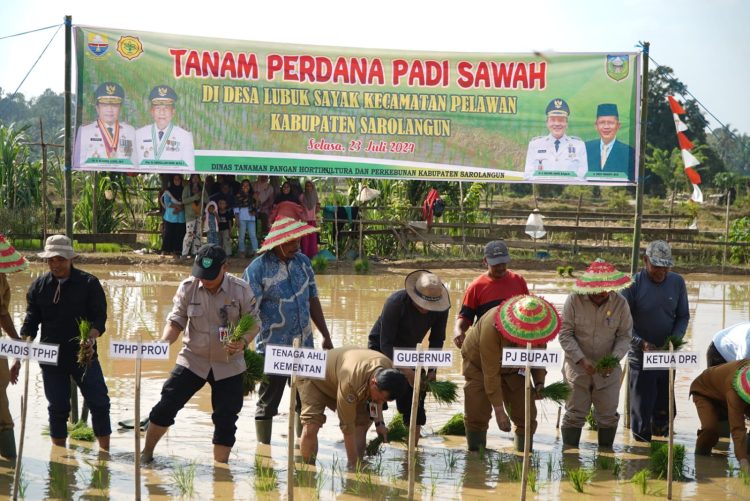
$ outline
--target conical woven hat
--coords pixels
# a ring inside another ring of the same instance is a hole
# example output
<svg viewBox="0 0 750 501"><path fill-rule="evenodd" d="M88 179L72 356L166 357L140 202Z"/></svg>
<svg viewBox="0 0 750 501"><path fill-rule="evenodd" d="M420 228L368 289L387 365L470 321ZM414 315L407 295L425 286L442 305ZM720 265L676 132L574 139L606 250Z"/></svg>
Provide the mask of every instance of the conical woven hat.
<svg viewBox="0 0 750 501"><path fill-rule="evenodd" d="M308 234L318 232L319 228L312 226L300 221L286 217L277 219L273 224L260 249L258 249L258 253L264 252L280 245L300 238Z"/></svg>
<svg viewBox="0 0 750 501"><path fill-rule="evenodd" d="M617 291L629 287L632 281L630 276L616 270L615 266L601 259L597 259L591 264L581 276L577 278L572 288L573 292L580 294L595 294L607 291Z"/></svg>
<svg viewBox="0 0 750 501"><path fill-rule="evenodd" d="M0 234L0 273L11 273L23 270L28 268L28 263L24 257L11 245L7 241L4 235Z"/></svg>
<svg viewBox="0 0 750 501"><path fill-rule="evenodd" d="M750 405L750 364L746 364L737 370L733 379L733 385L735 390L743 401Z"/></svg>
<svg viewBox="0 0 750 501"><path fill-rule="evenodd" d="M558 333L561 327L561 319L553 305L541 297L532 295L518 295L507 300L497 308L495 319L495 325L499 332L507 339L515 343L523 345L527 343L535 344L542 344L554 338Z"/></svg>

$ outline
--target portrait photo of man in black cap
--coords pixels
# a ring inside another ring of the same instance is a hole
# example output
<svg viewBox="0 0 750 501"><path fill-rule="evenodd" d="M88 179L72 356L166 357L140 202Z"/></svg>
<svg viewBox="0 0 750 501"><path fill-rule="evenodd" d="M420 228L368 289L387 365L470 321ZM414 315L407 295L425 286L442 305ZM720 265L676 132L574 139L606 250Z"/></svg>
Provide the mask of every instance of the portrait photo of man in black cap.
<svg viewBox="0 0 750 501"><path fill-rule="evenodd" d="M105 82L98 86L95 93L97 120L89 124L81 126L78 130L75 147L74 161L78 167L91 166L111 166L134 167L134 151L135 131L134 127L120 121L120 114L125 95L124 90L119 84L112 82Z"/></svg>
<svg viewBox="0 0 750 501"><path fill-rule="evenodd" d="M188 131L174 124L173 121L176 111L175 105L178 97L174 89L166 85L158 85L152 89L149 95L150 113L154 121L152 124L139 128L136 132L136 150L139 166L143 168L160 167L183 168L195 168L193 135Z"/></svg>
<svg viewBox="0 0 750 501"><path fill-rule="evenodd" d="M595 126L600 138L585 142L588 164L588 172L587 179L593 179L602 180L606 179L623 180L625 175L630 182L634 180L635 153L631 146L616 139L617 133L621 127L617 105L612 103L602 103L597 106L597 114ZM617 176L618 172L624 176Z"/></svg>
<svg viewBox="0 0 750 501"><path fill-rule="evenodd" d="M545 112L548 135L535 137L530 141L527 152L524 173L524 178L528 180L540 178L575 179L582 179L588 168L585 143L579 138L567 135L568 121L571 112L568 103L561 98L555 98L549 102Z"/></svg>

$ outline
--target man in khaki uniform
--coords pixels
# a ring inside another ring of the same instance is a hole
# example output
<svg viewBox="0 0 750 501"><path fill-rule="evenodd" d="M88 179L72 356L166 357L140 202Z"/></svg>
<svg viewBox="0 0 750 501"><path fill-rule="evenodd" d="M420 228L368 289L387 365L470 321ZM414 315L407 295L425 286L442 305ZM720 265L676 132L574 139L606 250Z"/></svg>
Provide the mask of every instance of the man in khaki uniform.
<svg viewBox="0 0 750 501"><path fill-rule="evenodd" d="M748 442L745 424L745 417L750 417L750 358L727 363L706 369L694 380L690 387L690 394L696 407L701 426L696 441L695 453L701 455L710 455L712 447L719 441L719 423L723 416L727 416L734 445L735 455L745 473L748 473Z"/></svg>
<svg viewBox="0 0 750 501"><path fill-rule="evenodd" d="M598 445L606 447L612 447L619 419L617 410L622 372L620 366L597 370L595 366L603 356L614 356L618 361L628 352L632 329L632 317L627 303L623 297L614 291L629 287L631 278L616 270L614 266L598 259L576 281L564 305L562 328L558 339L565 353L563 372L565 379L572 386L572 393L566 404L566 411L562 421L561 433L564 446L578 447L582 428L592 404L594 405L594 416L598 425Z"/></svg>
<svg viewBox="0 0 750 501"><path fill-rule="evenodd" d="M496 326L496 316L501 307L497 307L486 312L468 331L461 350L463 360L461 373L465 376L464 395L464 418L468 449L474 451L486 446L486 437L489 420L494 409L496 422L501 430L507 432L511 430L510 421L516 424L514 443L517 451L523 451L525 427L524 420L525 415L524 376L523 369L504 367L501 364L503 348L525 348L506 339L501 334ZM543 387L547 370L535 368L531 372L537 396ZM531 437L536 429L536 405L532 401L531 410ZM510 420L505 409L510 411ZM546 347L546 343L539 346Z"/></svg>
<svg viewBox="0 0 750 501"><path fill-rule="evenodd" d="M382 420L382 403L395 399L408 385L406 378L401 372L393 368L391 360L384 355L373 350L350 347L330 349L327 354L325 380L300 378L298 387L301 404L301 419L303 430L300 442L301 455L306 462L314 461L318 448L317 433L326 420L324 413L326 407L337 411L344 440L349 468L354 468L364 453L366 442L366 433L371 424L368 402L375 405L375 410L379 420L375 423L379 434L386 436L387 430Z"/></svg>

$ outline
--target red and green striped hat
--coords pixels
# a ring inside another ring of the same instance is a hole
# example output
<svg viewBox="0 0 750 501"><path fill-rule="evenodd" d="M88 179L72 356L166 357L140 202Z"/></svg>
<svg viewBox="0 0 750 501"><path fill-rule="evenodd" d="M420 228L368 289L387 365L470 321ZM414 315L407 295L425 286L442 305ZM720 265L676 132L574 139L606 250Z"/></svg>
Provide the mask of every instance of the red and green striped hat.
<svg viewBox="0 0 750 501"><path fill-rule="evenodd" d="M13 246L8 243L4 235L0 234L0 273L11 273L23 270L28 267L28 263L24 257L20 255Z"/></svg>
<svg viewBox="0 0 750 501"><path fill-rule="evenodd" d="M561 327L561 318L553 305L541 297L532 295L518 295L507 300L497 308L495 319L495 326L505 338L515 343L523 345L527 343L535 344L542 344L554 338L558 333Z"/></svg>
<svg viewBox="0 0 750 501"><path fill-rule="evenodd" d="M306 235L319 231L319 228L307 224L301 221L286 217L275 220L260 249L258 249L258 253L262 253L280 245L300 238Z"/></svg>
<svg viewBox="0 0 750 501"><path fill-rule="evenodd" d="M615 266L601 259L597 259L591 264L581 276L577 278L572 288L573 292L580 294L595 294L603 292L623 290L629 286L632 281L630 276L616 270Z"/></svg>
<svg viewBox="0 0 750 501"><path fill-rule="evenodd" d="M750 405L750 364L745 364L738 369L733 379L733 385L735 390L743 401Z"/></svg>

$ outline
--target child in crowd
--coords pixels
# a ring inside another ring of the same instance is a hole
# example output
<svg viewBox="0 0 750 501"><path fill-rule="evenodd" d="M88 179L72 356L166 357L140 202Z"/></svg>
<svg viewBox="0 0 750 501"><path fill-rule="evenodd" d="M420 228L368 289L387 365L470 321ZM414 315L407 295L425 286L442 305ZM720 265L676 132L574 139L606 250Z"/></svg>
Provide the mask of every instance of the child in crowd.
<svg viewBox="0 0 750 501"><path fill-rule="evenodd" d="M218 204L217 219L218 217L219 244L224 248L225 252L228 257L232 255L232 246L231 231L234 214L227 200L223 198L218 200Z"/></svg>
<svg viewBox="0 0 750 501"><path fill-rule="evenodd" d="M207 236L207 242L211 244L219 244L219 234L218 213L217 215L218 208L216 202L210 201L206 207L206 216L204 222L204 231Z"/></svg>
<svg viewBox="0 0 750 501"><path fill-rule="evenodd" d="M254 196L250 181L246 179L241 182L241 190L235 198L237 204L235 212L239 220L238 237L238 252L241 256L244 252L244 257L249 257L257 251L258 245L256 230L256 208ZM249 236L251 248L249 252L245 252L245 242L246 234Z"/></svg>

